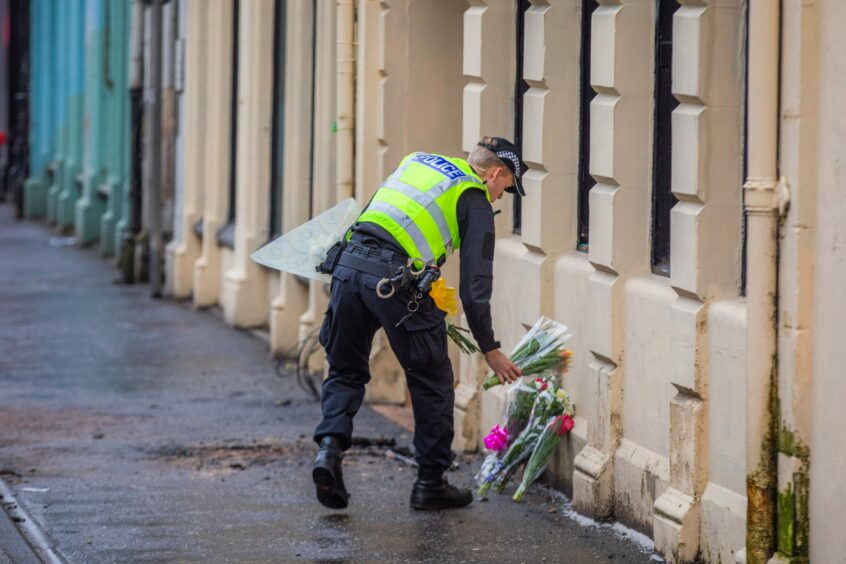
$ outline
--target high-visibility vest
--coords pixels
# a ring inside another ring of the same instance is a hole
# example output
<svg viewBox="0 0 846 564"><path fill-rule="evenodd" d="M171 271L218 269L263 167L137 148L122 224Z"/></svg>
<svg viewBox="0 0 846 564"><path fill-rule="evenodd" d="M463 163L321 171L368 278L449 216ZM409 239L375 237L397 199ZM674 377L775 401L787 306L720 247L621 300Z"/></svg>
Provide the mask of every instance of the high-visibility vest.
<svg viewBox="0 0 846 564"><path fill-rule="evenodd" d="M457 211L458 198L468 189L481 189L490 202L490 195L484 183L465 160L419 152L406 156L400 165L380 187L358 221L377 224L391 234L412 259L421 259L427 264L441 265L460 244Z"/></svg>

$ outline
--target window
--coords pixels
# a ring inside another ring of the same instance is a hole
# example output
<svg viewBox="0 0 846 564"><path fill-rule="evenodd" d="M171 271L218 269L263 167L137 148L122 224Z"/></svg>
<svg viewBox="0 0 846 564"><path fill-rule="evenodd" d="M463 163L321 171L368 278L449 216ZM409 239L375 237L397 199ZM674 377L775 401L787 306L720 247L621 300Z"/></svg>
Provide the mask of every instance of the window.
<svg viewBox="0 0 846 564"><path fill-rule="evenodd" d="M525 14L531 5L529 0L519 0L516 22L516 76L514 102L514 143L522 156L523 118L523 97L529 87L523 77L524 44ZM521 231L522 207L522 197L516 192L513 196L513 222L512 227L513 233L519 235Z"/></svg>
<svg viewBox="0 0 846 564"><path fill-rule="evenodd" d="M276 0L275 4L274 25L274 43L273 52L274 68L272 133L271 150L271 175L269 232L271 238L275 238L282 234L282 214L284 155L284 114L285 84L286 0Z"/></svg>
<svg viewBox="0 0 846 564"><path fill-rule="evenodd" d="M591 45L591 19L593 11L599 6L597 0L582 0L580 72L581 87L580 91L579 142L578 197L578 231L577 250L584 252L588 252L589 236L589 191L595 183L589 172L590 130L590 104L596 94L590 83Z"/></svg>
<svg viewBox="0 0 846 564"><path fill-rule="evenodd" d="M226 224L220 228L217 235L219 244L234 249L234 228L236 213L237 187L237 124L239 61L239 22L240 0L233 0L232 60L232 68L230 98L230 126L229 177L229 196L227 220Z"/></svg>
<svg viewBox="0 0 846 564"><path fill-rule="evenodd" d="M655 47L654 114L652 210L652 271L657 275L670 276L670 211L677 201L672 192L671 176L672 138L671 118L673 110L678 106L678 102L672 95L671 71L672 67L672 27L673 15L678 6L676 0L658 0L657 7Z"/></svg>

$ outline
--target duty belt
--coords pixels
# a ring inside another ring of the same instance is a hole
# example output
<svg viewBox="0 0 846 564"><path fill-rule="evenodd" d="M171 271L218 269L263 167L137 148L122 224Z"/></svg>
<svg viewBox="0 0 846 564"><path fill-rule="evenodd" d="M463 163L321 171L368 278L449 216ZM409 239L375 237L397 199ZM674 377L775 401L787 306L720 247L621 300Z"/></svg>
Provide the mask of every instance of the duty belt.
<svg viewBox="0 0 846 564"><path fill-rule="evenodd" d="M340 257L337 265L346 267L381 278L375 289L378 297L385 299L392 297L398 289L411 289L411 295L407 305L408 313L400 319L396 326L400 326L412 315L418 311L420 302L429 292L433 282L440 277L440 269L435 266L428 266L420 260L418 269L415 261L386 249L381 249L353 243L352 249L348 248ZM356 255L351 250L363 251L367 256ZM396 261L402 258L406 259L404 263Z"/></svg>
<svg viewBox="0 0 846 564"><path fill-rule="evenodd" d="M344 252L339 260L338 265L346 267L382 278L388 278L394 275L399 268L406 265L407 259L398 262L399 256L395 253L388 251L392 256L390 261L385 261L379 260L378 255L373 257L364 257L348 252Z"/></svg>

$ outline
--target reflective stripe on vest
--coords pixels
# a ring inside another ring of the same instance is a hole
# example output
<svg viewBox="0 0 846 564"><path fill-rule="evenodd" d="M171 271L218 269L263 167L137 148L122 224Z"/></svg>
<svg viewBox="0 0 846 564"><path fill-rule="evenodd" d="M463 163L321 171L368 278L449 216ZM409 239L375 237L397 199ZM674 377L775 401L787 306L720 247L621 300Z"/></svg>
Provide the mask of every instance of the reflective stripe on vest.
<svg viewBox="0 0 846 564"><path fill-rule="evenodd" d="M368 207L360 217L361 221L375 223L389 232L410 256L421 259L430 264L440 262L451 254L459 242L456 205L460 196L466 189L481 189L488 193L477 176L473 175L465 161L426 153L415 153L406 157L398 169L382 184ZM413 165L413 172L408 172Z"/></svg>
<svg viewBox="0 0 846 564"><path fill-rule="evenodd" d="M452 235L446 219L441 209L430 194L434 188L427 192L424 192L414 187L404 183L392 177L383 184L383 188L399 192L409 197L425 208L437 225L443 240L447 249L447 254L451 254L452 244Z"/></svg>
<svg viewBox="0 0 846 564"><path fill-rule="evenodd" d="M414 242L417 247L423 254L421 258L426 262L431 262L434 258L434 254L420 228L415 224L411 218L398 208L386 202L380 201L370 203L368 210L381 212L387 215L403 227Z"/></svg>

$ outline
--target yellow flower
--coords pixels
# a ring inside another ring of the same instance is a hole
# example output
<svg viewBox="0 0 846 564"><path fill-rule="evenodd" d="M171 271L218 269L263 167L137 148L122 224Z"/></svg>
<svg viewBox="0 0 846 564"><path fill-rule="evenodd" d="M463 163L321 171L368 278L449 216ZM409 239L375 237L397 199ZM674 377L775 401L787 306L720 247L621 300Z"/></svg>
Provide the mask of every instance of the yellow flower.
<svg viewBox="0 0 846 564"><path fill-rule="evenodd" d="M563 389L559 388L556 392L556 397L558 400L563 402L566 399L567 395L565 391Z"/></svg>
<svg viewBox="0 0 846 564"><path fill-rule="evenodd" d="M458 308L455 288L446 286L444 278L440 278L432 284L430 295L438 308L446 312L448 316L454 316L458 314Z"/></svg>

